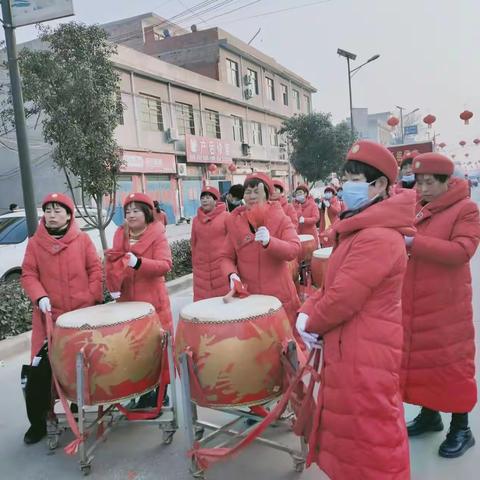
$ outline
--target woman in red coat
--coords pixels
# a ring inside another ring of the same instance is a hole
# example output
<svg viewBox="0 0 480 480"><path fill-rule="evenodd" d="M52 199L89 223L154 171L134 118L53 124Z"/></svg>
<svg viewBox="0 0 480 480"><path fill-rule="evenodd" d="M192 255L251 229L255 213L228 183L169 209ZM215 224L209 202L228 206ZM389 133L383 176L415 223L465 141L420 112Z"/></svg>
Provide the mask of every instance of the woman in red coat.
<svg viewBox="0 0 480 480"><path fill-rule="evenodd" d="M295 209L292 203L288 203L287 199L285 195L285 186L282 181L277 179L273 179L273 183L274 191L271 198L272 201L278 201L282 207L285 214L291 219L292 223L297 230L298 228L298 217Z"/></svg>
<svg viewBox="0 0 480 480"><path fill-rule="evenodd" d="M294 207L297 213L298 221L298 234L309 235L313 235L315 242L315 244L318 248L318 235L317 224L320 218L319 210L313 198L309 193L309 188L305 185L300 185L295 189L294 199L295 197Z"/></svg>
<svg viewBox="0 0 480 480"><path fill-rule="evenodd" d="M228 214L224 202L217 204L220 199L220 193L215 187L205 187L200 194L201 206L198 210L197 216L193 219L191 237L194 301L225 295L229 292L229 283L221 271L220 264L221 260L218 253L222 248L227 234L226 225Z"/></svg>
<svg viewBox="0 0 480 480"><path fill-rule="evenodd" d="M293 325L300 304L287 262L297 258L300 248L300 243L294 227L289 219L284 213L279 203L267 201L273 190L270 178L260 173L256 173L247 177L244 184L245 190L244 194L245 206L238 207L230 215L227 220L227 236L221 256L221 267L225 278L229 278L232 284L234 279L241 280L251 294L272 295L281 301ZM249 220L249 213L254 208L262 208L264 217L262 225L253 225Z"/></svg>
<svg viewBox="0 0 480 480"><path fill-rule="evenodd" d="M478 206L469 199L469 187L463 179L451 178L455 165L445 156L435 153L417 155L413 163L417 190L421 199L417 207L416 223L417 232L413 238L407 237L406 241L410 257L404 286L403 303L405 338L402 379L405 402L423 406L421 413L407 425L409 435L414 436L425 432L443 430L443 425L439 411L453 413L449 433L439 449L440 456L449 458L461 456L475 442L468 424L468 413L476 406L477 392L475 377L475 352L471 276L469 263L477 248L480 238L480 226Z"/></svg>
<svg viewBox="0 0 480 480"><path fill-rule="evenodd" d="M51 193L42 201L44 215L34 236L29 240L22 266L21 284L34 305L32 323L31 358L37 355L45 342L46 336L46 328L42 313L51 312L54 321L62 314L77 309L91 306L103 302L101 263L93 243L88 235L80 230L74 218L74 204L70 198L60 193ZM38 442L46 433L46 423L44 417L31 425L24 438L25 443L30 444Z"/></svg>
<svg viewBox="0 0 480 480"><path fill-rule="evenodd" d="M334 234L335 244L327 269L324 287L309 298L301 309L297 322L297 329L306 343L314 344L319 337L323 337L324 351L322 377L310 441L309 459L315 462L333 480L409 480L409 450L400 385L400 377L403 337L401 302L402 283L407 264L404 235L412 235L415 204L415 194L410 191L389 197L387 192L396 179L397 169L395 158L384 146L363 139L354 144L347 156L344 173L348 181L343 185L344 199L348 210L341 214L341 219L331 227Z"/></svg>
<svg viewBox="0 0 480 480"><path fill-rule="evenodd" d="M322 235L338 218L343 208L343 204L338 200L336 188L330 185L324 189L324 193L319 206L320 217L319 228L319 235L320 243L322 248L332 246L328 235Z"/></svg>
<svg viewBox="0 0 480 480"><path fill-rule="evenodd" d="M165 227L159 222L154 221L154 206L152 200L144 193L132 193L127 196L124 202L125 225L120 226L115 233L112 252L128 254L128 265L121 279L120 291L112 293L112 297L120 302L133 301L147 302L153 305L159 318L162 328L173 335L172 317L167 289L165 283L165 275L171 270L172 260L170 248L165 233ZM153 396L148 394L142 396L137 404L137 408L151 407L156 406L156 392ZM109 276L110 269L107 264L107 285L111 284L112 280ZM166 379L168 375L168 368L164 369ZM107 254L107 262L111 260Z"/></svg>

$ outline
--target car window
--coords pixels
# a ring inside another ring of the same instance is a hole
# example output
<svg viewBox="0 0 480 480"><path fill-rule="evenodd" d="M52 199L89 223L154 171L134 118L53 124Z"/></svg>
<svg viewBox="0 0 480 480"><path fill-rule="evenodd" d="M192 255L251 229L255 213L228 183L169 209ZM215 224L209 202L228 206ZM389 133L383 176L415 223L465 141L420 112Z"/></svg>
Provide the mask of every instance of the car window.
<svg viewBox="0 0 480 480"><path fill-rule="evenodd" d="M22 217L9 217L5 218L0 218L0 244L16 244L21 243L26 240L27 236L27 226L26 219Z"/></svg>

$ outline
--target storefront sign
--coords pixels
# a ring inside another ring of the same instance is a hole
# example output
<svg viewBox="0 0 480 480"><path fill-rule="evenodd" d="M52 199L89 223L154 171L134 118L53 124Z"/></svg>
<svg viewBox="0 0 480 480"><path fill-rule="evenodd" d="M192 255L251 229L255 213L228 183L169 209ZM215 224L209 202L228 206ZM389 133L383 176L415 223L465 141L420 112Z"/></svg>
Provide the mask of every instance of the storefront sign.
<svg viewBox="0 0 480 480"><path fill-rule="evenodd" d="M231 147L229 143L215 138L196 136L186 134L186 152L187 162L192 163L223 163L227 164L232 162Z"/></svg>
<svg viewBox="0 0 480 480"><path fill-rule="evenodd" d="M407 144L391 146L386 147L392 152L396 159L399 164L404 156L404 154L412 152L416 150L420 153L427 153L433 151L433 144L430 140L429 142L426 142Z"/></svg>
<svg viewBox="0 0 480 480"><path fill-rule="evenodd" d="M176 173L176 169L175 156L171 154L166 154L145 152L123 151L123 159L125 163L121 170L122 172L137 173L152 173L163 174Z"/></svg>
<svg viewBox="0 0 480 480"><path fill-rule="evenodd" d="M11 0L12 18L13 27L18 27L31 24L39 23L72 15L74 14L73 5L73 0Z"/></svg>

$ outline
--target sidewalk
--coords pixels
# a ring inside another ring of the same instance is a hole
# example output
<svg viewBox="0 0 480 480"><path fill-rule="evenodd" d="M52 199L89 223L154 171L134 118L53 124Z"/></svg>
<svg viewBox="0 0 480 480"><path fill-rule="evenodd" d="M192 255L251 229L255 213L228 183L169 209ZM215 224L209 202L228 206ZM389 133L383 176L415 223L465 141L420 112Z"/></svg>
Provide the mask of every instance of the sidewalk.
<svg viewBox="0 0 480 480"><path fill-rule="evenodd" d="M166 230L167 236L169 243L180 240L185 239L190 239L191 233L191 229L192 225L187 223L179 225L172 224L166 226Z"/></svg>

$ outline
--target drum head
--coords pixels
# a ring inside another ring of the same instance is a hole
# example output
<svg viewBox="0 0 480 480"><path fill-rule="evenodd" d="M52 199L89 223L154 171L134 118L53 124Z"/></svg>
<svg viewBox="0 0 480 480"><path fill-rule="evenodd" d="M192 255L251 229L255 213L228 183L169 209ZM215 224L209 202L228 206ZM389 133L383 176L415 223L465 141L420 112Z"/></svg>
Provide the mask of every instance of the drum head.
<svg viewBox="0 0 480 480"><path fill-rule="evenodd" d="M306 235L301 234L303 235L298 235L300 242L304 243L302 242L314 241L314 239L313 235L304 234Z"/></svg>
<svg viewBox="0 0 480 480"><path fill-rule="evenodd" d="M264 295L251 295L243 299L235 298L231 303L225 303L222 297L218 297L202 300L189 305L183 308L180 315L182 319L187 321L206 322L216 322L220 323L225 322L246 319L267 314L272 311L276 311L282 307L281 303L276 297Z"/></svg>
<svg viewBox="0 0 480 480"><path fill-rule="evenodd" d="M326 247L328 248L323 248L315 250L313 253L313 257L321 259L327 259L331 256L333 249L333 247Z"/></svg>
<svg viewBox="0 0 480 480"><path fill-rule="evenodd" d="M87 325L93 328L102 327L125 322L149 315L155 312L154 308L151 304L144 302L120 302L116 303L110 303L102 305L98 305L77 310L60 315L56 322L56 326L66 328L79 328Z"/></svg>

